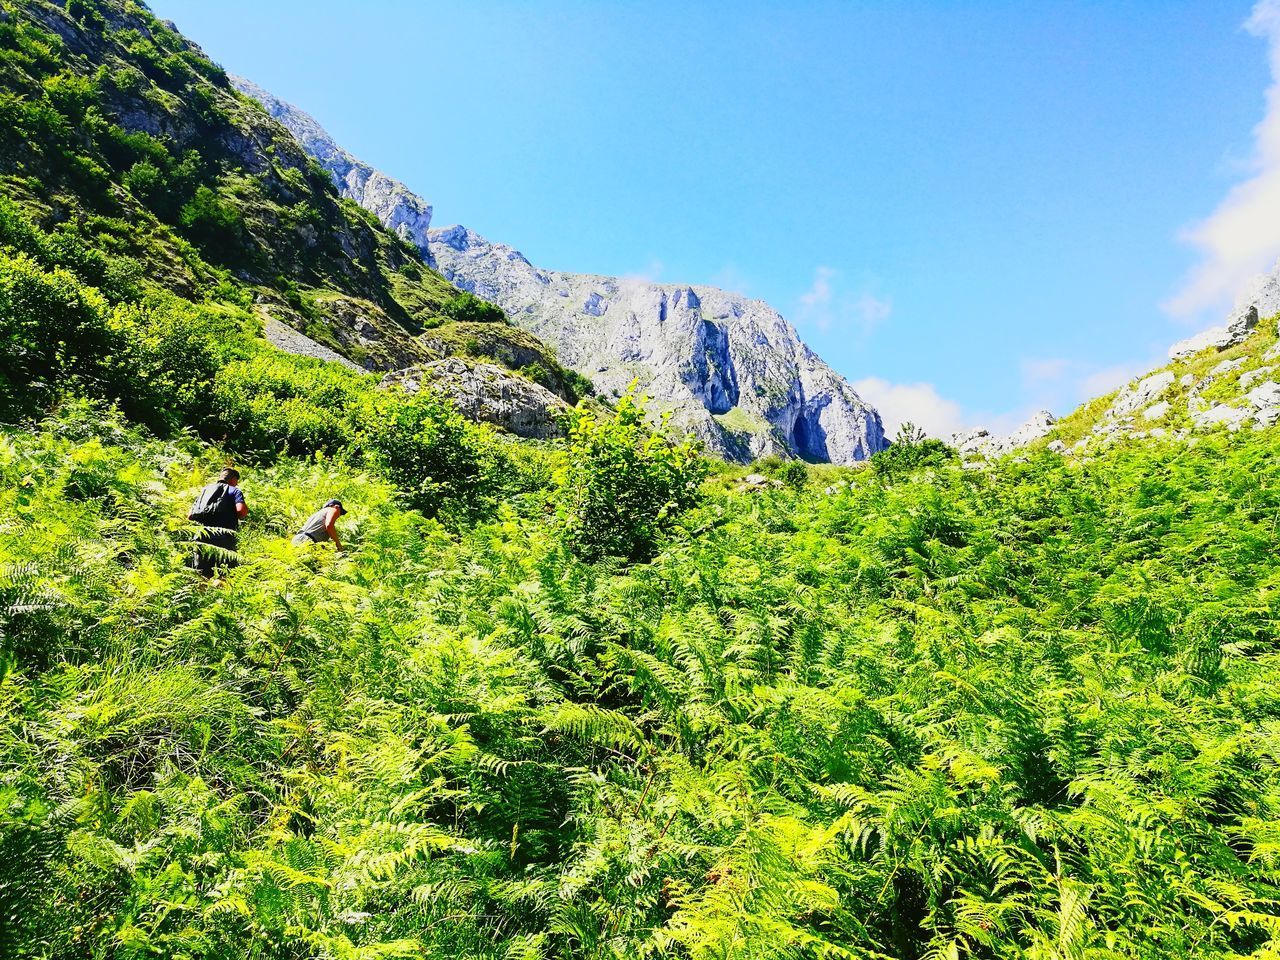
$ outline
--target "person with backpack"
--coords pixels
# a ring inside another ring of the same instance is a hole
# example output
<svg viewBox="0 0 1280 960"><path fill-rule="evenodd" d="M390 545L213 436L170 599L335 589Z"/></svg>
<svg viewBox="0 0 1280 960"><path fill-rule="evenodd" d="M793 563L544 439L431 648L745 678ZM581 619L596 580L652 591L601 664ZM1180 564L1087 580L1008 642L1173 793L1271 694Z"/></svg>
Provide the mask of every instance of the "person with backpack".
<svg viewBox="0 0 1280 960"><path fill-rule="evenodd" d="M303 525L299 533L293 537L292 542L295 546L302 546L311 543L319 543L331 540L335 545L336 550L341 553L344 549L336 530L336 520L346 512L342 502L336 499L330 499L318 510L311 515Z"/></svg>
<svg viewBox="0 0 1280 960"><path fill-rule="evenodd" d="M212 577L218 567L234 567L239 560L226 554L237 551L239 522L249 515L243 492L239 488L240 473L232 467L222 470L217 480L204 487L191 508L188 519L202 527L194 540L195 546L192 567L207 578Z"/></svg>

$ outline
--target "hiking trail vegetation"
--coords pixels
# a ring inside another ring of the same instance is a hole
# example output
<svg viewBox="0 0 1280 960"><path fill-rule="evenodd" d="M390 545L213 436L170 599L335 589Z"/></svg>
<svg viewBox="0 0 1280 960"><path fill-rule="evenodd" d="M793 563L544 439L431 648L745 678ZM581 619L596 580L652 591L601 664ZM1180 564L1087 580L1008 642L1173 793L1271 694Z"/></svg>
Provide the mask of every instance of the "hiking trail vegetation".
<svg viewBox="0 0 1280 960"><path fill-rule="evenodd" d="M740 473L649 422L641 396L572 410L565 440L524 442L465 419L439 394L380 388L377 374L277 351L261 337L262 303L372 303L381 358L450 323L499 330L503 320L456 296L394 236L338 200L279 130L231 91L208 59L133 2L0 3L0 134L5 140L0 222L0 956L17 960L144 957L271 960L681 958L689 960L1280 957L1280 652L1276 644L1280 439L1274 429L1118 440L1091 456L1064 457L1044 449L965 470L951 450L912 431L861 470L776 461L757 466L778 481L741 489ZM191 498L223 465L236 464L250 508L235 567L208 583L191 570ZM342 500L344 553L289 544L301 521L329 498ZM339 309L306 328L355 359Z"/></svg>

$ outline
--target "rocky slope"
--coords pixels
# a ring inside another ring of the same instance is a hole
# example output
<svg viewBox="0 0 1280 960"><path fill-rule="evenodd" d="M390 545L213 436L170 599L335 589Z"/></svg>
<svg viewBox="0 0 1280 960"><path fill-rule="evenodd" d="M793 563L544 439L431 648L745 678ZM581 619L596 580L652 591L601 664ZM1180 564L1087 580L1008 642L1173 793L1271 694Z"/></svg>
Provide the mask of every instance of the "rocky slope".
<svg viewBox="0 0 1280 960"><path fill-rule="evenodd" d="M1195 434L1213 430L1263 429L1280 422L1280 333L1277 329L1277 316L1280 312L1280 267L1257 282L1222 325L1171 346L1171 363L1125 385L1121 390L1092 401L1059 422L1048 436L1049 442L1081 454L1122 440L1165 437L1190 438Z"/></svg>
<svg viewBox="0 0 1280 960"><path fill-rule="evenodd" d="M461 323L455 318L459 290L426 263L421 248L427 237L431 209L396 183L337 150L323 151L323 131L287 130L256 100L242 94L200 48L138 4L117 0L65 4L38 0L0 0L0 211L0 248L11 248L72 270L114 304L170 296L251 308L267 340L281 349L376 372L453 358L468 368L482 358L510 368L511 385L497 377L435 378L471 411L476 390L493 383L496 401L484 418L519 432L531 428L514 396L537 398L548 410L576 400L585 388L532 334L503 322ZM58 235L53 247L39 239L45 230Z"/></svg>
<svg viewBox="0 0 1280 960"><path fill-rule="evenodd" d="M360 161L337 145L314 120L245 78L229 75L230 82L236 89L260 102L271 116L284 122L304 149L331 175L341 194L373 213L386 227L421 250L426 250L432 208L403 185Z"/></svg>
<svg viewBox="0 0 1280 960"><path fill-rule="evenodd" d="M949 442L966 460L999 457L1024 447L1046 435L1052 430L1057 421L1056 417L1048 410L1040 410L1008 436L993 436L986 428L977 428L952 435Z"/></svg>
<svg viewBox="0 0 1280 960"><path fill-rule="evenodd" d="M621 394L633 380L671 415L674 427L695 431L713 452L742 461L768 454L796 455L814 461L848 463L863 460L887 444L878 413L801 341L794 328L767 304L711 287L651 283L539 269L512 247L490 242L464 227L455 226L414 237L431 264L457 286L501 306L514 322L555 347L561 361L592 380L606 394ZM367 188L375 177L328 137L309 115L239 80L240 88L262 100L268 111L298 137L303 146L331 173L340 192L371 210L393 229L410 229L397 211L430 211L427 205L401 185L383 178L378 191Z"/></svg>

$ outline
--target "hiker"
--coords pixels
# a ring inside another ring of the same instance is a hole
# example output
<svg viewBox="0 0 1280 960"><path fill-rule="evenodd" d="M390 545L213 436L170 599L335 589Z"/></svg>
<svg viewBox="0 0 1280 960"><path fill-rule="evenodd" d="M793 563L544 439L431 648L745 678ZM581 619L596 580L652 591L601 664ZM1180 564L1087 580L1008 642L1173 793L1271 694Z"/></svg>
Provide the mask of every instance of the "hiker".
<svg viewBox="0 0 1280 960"><path fill-rule="evenodd" d="M237 533L240 521L248 516L248 511L244 496L238 485L240 478L238 471L233 468L226 468L221 471L217 480L204 487L192 506L187 519L202 526L194 541L196 545L191 565L206 578L212 577L217 567L232 567L238 565L238 560L222 551L233 553L237 548Z"/></svg>
<svg viewBox="0 0 1280 960"><path fill-rule="evenodd" d="M341 500L331 499L309 517L298 534L293 537L292 542L296 547L312 543L320 543L331 540L335 545L336 550L341 553L344 549L336 530L336 520L346 513Z"/></svg>

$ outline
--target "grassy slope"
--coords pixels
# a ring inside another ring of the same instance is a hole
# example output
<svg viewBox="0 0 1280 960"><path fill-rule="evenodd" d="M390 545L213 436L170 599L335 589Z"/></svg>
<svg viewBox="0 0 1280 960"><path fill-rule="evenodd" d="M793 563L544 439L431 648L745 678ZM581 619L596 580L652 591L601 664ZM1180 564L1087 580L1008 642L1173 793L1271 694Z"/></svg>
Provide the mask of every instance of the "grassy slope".
<svg viewBox="0 0 1280 960"><path fill-rule="evenodd" d="M0 33L0 191L44 229L60 229L85 248L101 252L136 277L141 290L157 287L194 299L215 295L228 282L248 287L269 313L362 364L385 369L436 355L414 336L440 323L440 308L458 292L439 274L422 263L419 253L356 205L339 200L330 179L260 106L231 89L223 72L196 47L136 4L111 0L78 0L69 8L43 0L3 0ZM200 188L210 191L212 215L193 221ZM521 349L531 337L506 325L496 325L491 339L506 332ZM535 343L553 380L564 375L547 348Z"/></svg>
<svg viewBox="0 0 1280 960"><path fill-rule="evenodd" d="M1265 355L1277 345L1277 317L1261 321L1250 337L1242 343L1222 351L1210 348L1189 357L1173 361L1144 375L1140 379L1167 371L1174 375L1174 383L1160 400L1169 402L1170 408L1164 416L1149 420L1136 411L1132 431L1145 432L1158 428L1172 431L1192 429L1193 424L1188 411L1188 403L1193 391L1209 405L1245 406L1243 391L1239 386L1240 377L1264 367L1275 367L1278 362L1276 358L1266 359ZM1089 436L1101 422L1118 395L1117 391L1088 402L1059 421L1052 432L1035 445L1042 446L1054 440L1061 440L1069 446ZM1225 373L1213 374L1214 368L1232 361L1242 361L1238 367ZM1191 376L1192 384L1184 385L1181 381L1186 376ZM1275 374L1268 374L1261 379L1276 379Z"/></svg>
<svg viewBox="0 0 1280 960"><path fill-rule="evenodd" d="M185 504L219 456L195 444L161 444L75 410L46 430L0 438L0 605L6 668L0 686L0 954L241 957L250 943L259 956L633 957L947 956L1262 956L1280 932L1280 880L1272 853L1280 811L1276 516L1280 516L1280 465L1273 432L1117 450L1085 465L1046 455L976 473L946 467L885 488L871 471L847 472L847 490L712 495L651 566L582 565L564 554L540 496L512 502L501 516L453 534L399 507L383 482L327 461L284 460L244 477L253 516L242 543L246 565L211 589L182 569ZM317 500L336 493L349 505L347 557L293 551L284 539Z"/></svg>

